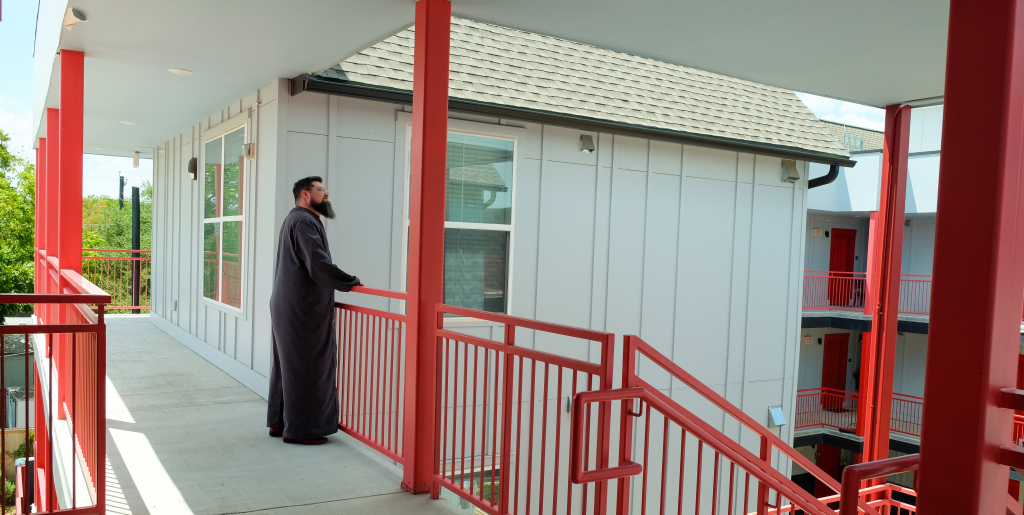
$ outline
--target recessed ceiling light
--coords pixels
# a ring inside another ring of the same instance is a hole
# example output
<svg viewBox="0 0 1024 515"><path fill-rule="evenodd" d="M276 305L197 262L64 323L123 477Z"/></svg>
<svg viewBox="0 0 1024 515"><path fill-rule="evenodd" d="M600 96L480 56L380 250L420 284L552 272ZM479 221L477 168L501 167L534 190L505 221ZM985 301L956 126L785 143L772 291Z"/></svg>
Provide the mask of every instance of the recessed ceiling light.
<svg viewBox="0 0 1024 515"><path fill-rule="evenodd" d="M128 125L135 125L135 122L127 121L120 121L121 124Z"/></svg>
<svg viewBox="0 0 1024 515"><path fill-rule="evenodd" d="M104 148L100 147L93 147L94 150L104 150Z"/></svg>
<svg viewBox="0 0 1024 515"><path fill-rule="evenodd" d="M189 70L185 69L173 68L168 69L168 71L174 74L179 75L190 75L193 73Z"/></svg>

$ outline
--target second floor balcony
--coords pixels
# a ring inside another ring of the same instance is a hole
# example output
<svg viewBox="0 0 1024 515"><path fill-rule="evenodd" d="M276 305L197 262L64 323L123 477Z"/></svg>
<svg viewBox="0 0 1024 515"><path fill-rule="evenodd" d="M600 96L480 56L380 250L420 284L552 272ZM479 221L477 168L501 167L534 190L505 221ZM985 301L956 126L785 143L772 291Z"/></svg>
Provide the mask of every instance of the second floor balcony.
<svg viewBox="0 0 1024 515"><path fill-rule="evenodd" d="M865 304L867 295L866 272L812 271L805 271L803 286L803 310L825 310L867 313ZM899 300L898 313L908 315L929 315L932 280L932 275L901 274L899 289Z"/></svg>

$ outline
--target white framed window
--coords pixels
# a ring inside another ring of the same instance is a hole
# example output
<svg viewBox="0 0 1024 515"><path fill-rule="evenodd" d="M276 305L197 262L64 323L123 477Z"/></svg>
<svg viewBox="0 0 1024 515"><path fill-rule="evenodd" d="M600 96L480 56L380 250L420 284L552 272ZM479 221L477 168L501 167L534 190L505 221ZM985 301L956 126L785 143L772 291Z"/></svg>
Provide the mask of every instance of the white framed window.
<svg viewBox="0 0 1024 515"><path fill-rule="evenodd" d="M247 134L247 128L245 124L205 140L203 174L203 296L210 301L241 310L242 306L243 270L243 222L246 206L245 197L246 163L243 152Z"/></svg>
<svg viewBox="0 0 1024 515"><path fill-rule="evenodd" d="M448 134L446 176L444 293L443 303L490 312L507 313L510 295L512 250L514 238L513 209L517 138L509 136L449 130ZM407 126L406 164L404 256L408 256L409 182L411 174L411 126Z"/></svg>

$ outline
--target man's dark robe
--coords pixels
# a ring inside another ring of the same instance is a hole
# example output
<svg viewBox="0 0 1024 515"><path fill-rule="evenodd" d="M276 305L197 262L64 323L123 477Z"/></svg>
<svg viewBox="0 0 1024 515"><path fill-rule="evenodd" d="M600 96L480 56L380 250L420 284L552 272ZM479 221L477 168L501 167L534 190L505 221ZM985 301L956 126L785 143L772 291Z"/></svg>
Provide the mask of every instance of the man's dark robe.
<svg viewBox="0 0 1024 515"><path fill-rule="evenodd" d="M339 417L336 380L338 352L334 323L334 290L347 291L361 283L358 278L346 273L333 264L323 223L315 213L303 207L294 207L287 216L280 232L271 306L273 352L267 420L268 427L283 427L285 436L298 439L316 438L337 432Z"/></svg>

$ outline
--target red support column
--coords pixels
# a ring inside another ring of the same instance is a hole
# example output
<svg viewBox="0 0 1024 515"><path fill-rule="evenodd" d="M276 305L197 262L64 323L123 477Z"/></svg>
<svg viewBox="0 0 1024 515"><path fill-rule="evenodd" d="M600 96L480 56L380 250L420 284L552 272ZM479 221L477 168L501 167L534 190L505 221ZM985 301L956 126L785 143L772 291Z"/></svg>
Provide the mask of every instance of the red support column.
<svg viewBox="0 0 1024 515"><path fill-rule="evenodd" d="M46 138L40 138L38 147L36 148L35 185L35 252L32 259L36 263L34 277L34 293L44 293L42 280L43 276L43 269L38 264L39 249L45 249L45 217L46 213L45 206L46 156ZM37 307L35 312L37 316L41 314Z"/></svg>
<svg viewBox="0 0 1024 515"><path fill-rule="evenodd" d="M47 155L46 159L47 169L45 193L47 197L46 208L46 241L45 247L48 257L59 258L58 242L59 200L58 196L59 188L60 162L59 158L60 142L60 113L58 109L47 109L47 123L46 127L47 139ZM47 293L56 293L56 288L48 274L43 279ZM54 308L50 307L47 311L52 313ZM49 265L44 269L49 271ZM50 321L46 323L54 323Z"/></svg>
<svg viewBox="0 0 1024 515"><path fill-rule="evenodd" d="M1015 385L1020 339L1020 310L1024 288L1024 184L1021 173L1024 130L1024 0L983 1L951 0L948 30L944 112L931 305L918 492L918 511L924 515L951 513L970 515L1006 513L1008 468L995 462L999 446L1010 443L1013 411L995 406L999 389Z"/></svg>
<svg viewBox="0 0 1024 515"><path fill-rule="evenodd" d="M404 467L402 488L414 493L431 492L434 497L439 494L433 491L433 476L437 463L436 457L437 431L436 408L439 402L436 375L438 367L435 306L443 300L445 194L451 3L447 0L418 0L416 4L413 99L412 160L410 191L410 220L408 285L409 291L406 396L403 450Z"/></svg>
<svg viewBox="0 0 1024 515"><path fill-rule="evenodd" d="M892 391L898 318L899 290L904 227L911 106L890 105L886 109L886 115L881 182L874 248L868 250L874 254L875 274L870 280L874 282L872 299L875 306L869 343L871 347L871 385L861 399L870 403L866 420L868 438L865 442L865 462L888 458Z"/></svg>
<svg viewBox="0 0 1024 515"><path fill-rule="evenodd" d="M84 53L76 51L62 50L60 57L60 149L59 153L60 167L60 193L58 250L61 268L81 273L82 235L82 185L84 82Z"/></svg>

